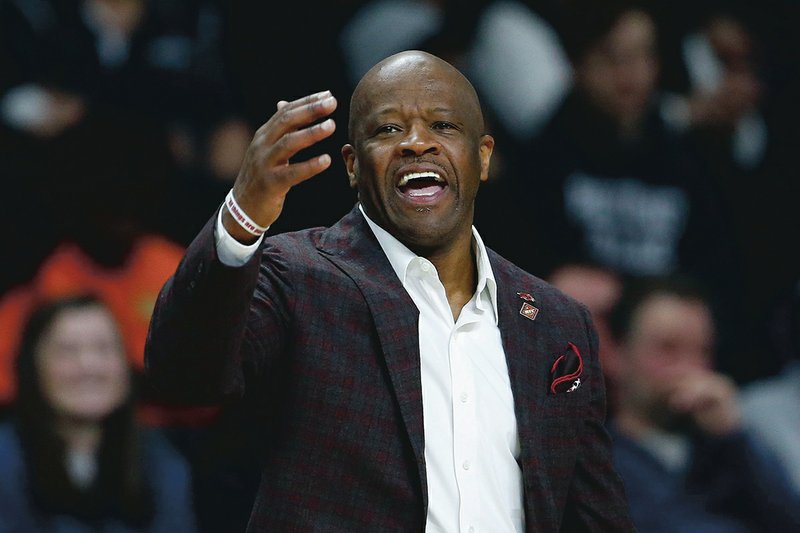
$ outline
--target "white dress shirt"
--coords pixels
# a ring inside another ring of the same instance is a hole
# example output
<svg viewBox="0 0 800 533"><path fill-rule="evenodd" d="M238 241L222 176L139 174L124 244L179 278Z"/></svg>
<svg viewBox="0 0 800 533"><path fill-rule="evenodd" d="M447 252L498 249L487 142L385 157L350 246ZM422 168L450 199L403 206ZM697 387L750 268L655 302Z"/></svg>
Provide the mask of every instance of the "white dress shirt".
<svg viewBox="0 0 800 533"><path fill-rule="evenodd" d="M363 214L397 275L419 310L419 331L426 467L429 502L426 520L426 533L520 532L524 530L523 494L521 470L518 464L519 445L512 393L498 322L495 281L482 239L473 227L473 246L476 254L478 277L477 289L471 300L463 308L456 322L453 317L444 288L432 263L414 253L367 217L362 208ZM231 266L243 265L258 247L259 241L249 246L241 245L224 230L220 216L217 221L217 250L221 261Z"/></svg>

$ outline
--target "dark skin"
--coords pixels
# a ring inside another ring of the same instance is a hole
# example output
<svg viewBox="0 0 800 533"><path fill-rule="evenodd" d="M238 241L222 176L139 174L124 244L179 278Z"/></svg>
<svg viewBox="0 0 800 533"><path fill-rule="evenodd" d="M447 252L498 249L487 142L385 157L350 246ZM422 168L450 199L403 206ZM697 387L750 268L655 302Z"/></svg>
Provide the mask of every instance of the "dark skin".
<svg viewBox="0 0 800 533"><path fill-rule="evenodd" d="M341 149L351 186L358 189L360 203L369 217L414 252L434 263L445 289L454 319L474 293L477 275L472 248L472 227L475 199L480 182L487 180L494 139L485 133L482 112L473 87L461 73L445 61L424 52L412 51L394 55L378 64L365 75L354 91L351 103L349 131L351 142ZM329 136L336 127L328 117L336 108L336 101L327 91L290 102L280 102L276 114L256 132L234 187L234 195L243 210L259 224L265 226L273 223L279 215L286 195L291 187L325 170L332 161L327 154L302 162L288 162L293 155ZM233 237L244 243L252 243L256 238L243 231L225 209L222 222Z"/></svg>

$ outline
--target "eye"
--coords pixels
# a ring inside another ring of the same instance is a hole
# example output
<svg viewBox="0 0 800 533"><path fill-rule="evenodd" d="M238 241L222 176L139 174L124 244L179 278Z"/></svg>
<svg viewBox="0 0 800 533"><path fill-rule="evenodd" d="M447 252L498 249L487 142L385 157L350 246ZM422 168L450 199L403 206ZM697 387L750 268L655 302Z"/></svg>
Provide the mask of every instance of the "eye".
<svg viewBox="0 0 800 533"><path fill-rule="evenodd" d="M436 130L456 130L459 128L455 124L445 121L440 121L433 123L432 128Z"/></svg>
<svg viewBox="0 0 800 533"><path fill-rule="evenodd" d="M385 124L380 126L376 130L376 134L388 134L395 133L400 131L400 129L397 125L393 124Z"/></svg>

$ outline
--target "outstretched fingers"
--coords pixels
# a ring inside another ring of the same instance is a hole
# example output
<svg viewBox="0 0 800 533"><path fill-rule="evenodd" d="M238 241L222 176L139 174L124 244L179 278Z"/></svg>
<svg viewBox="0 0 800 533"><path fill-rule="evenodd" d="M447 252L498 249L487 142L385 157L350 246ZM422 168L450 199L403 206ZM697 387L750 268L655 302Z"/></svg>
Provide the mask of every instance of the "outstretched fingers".
<svg viewBox="0 0 800 533"><path fill-rule="evenodd" d="M287 187L291 187L308 179L320 173L328 168L331 163L331 157L327 154L323 154L304 161L296 162L287 165L275 171L276 180L280 180L283 185Z"/></svg>
<svg viewBox="0 0 800 533"><path fill-rule="evenodd" d="M310 177L306 172L310 168L319 168L321 173L330 163L321 167L312 160L296 168L299 163L290 163L290 159L299 152L314 145L333 134L336 126L334 120L326 117L336 109L337 101L327 90L291 102L283 101L278 102L276 114L255 133L256 145L266 150L259 157L267 167L278 167L281 181L287 180L292 185ZM279 169L288 164L288 169Z"/></svg>
<svg viewBox="0 0 800 533"><path fill-rule="evenodd" d="M275 142L273 152L276 164L284 164L288 163L290 159L300 151L313 145L330 136L335 130L335 124L333 120L329 118L323 121L298 130L286 133Z"/></svg>
<svg viewBox="0 0 800 533"><path fill-rule="evenodd" d="M328 90L301 98L291 102L282 101L278 102L277 111L270 119L257 130L257 134L264 135L264 142L271 144L277 143L283 135L296 131L309 126L332 113L337 108L337 101Z"/></svg>

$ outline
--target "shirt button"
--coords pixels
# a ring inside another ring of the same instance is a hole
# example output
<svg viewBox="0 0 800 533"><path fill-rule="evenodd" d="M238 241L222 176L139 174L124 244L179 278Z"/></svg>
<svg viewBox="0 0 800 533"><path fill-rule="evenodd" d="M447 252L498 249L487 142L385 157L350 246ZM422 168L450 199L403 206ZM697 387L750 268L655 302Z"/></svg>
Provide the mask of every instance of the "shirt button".
<svg viewBox="0 0 800 533"><path fill-rule="evenodd" d="M430 271L430 264L427 262L422 262L421 267L422 271L427 273L428 272Z"/></svg>
<svg viewBox="0 0 800 533"><path fill-rule="evenodd" d="M463 469L465 470L469 470L471 466L470 462L469 460L465 460L462 465Z"/></svg>
<svg viewBox="0 0 800 533"><path fill-rule="evenodd" d="M469 397L468 393L465 392L461 394L460 399L462 403L466 403L467 402Z"/></svg>
<svg viewBox="0 0 800 533"><path fill-rule="evenodd" d="M472 526L470 526L468 530L468 533L475 533L475 528Z"/></svg>

